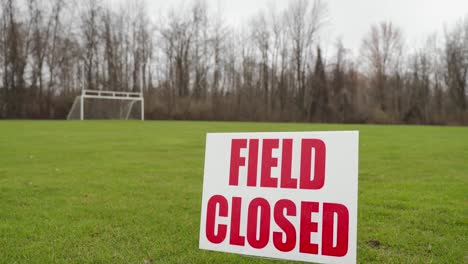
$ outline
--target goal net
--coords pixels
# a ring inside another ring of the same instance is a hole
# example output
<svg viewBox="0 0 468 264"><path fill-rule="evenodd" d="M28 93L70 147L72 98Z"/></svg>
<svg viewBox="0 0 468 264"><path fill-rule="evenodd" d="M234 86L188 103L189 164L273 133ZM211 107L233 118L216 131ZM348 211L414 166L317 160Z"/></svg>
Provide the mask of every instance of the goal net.
<svg viewBox="0 0 468 264"><path fill-rule="evenodd" d="M144 99L142 93L103 91L83 90L80 96L77 96L67 117L67 120L103 120L107 119L118 120L144 120Z"/></svg>

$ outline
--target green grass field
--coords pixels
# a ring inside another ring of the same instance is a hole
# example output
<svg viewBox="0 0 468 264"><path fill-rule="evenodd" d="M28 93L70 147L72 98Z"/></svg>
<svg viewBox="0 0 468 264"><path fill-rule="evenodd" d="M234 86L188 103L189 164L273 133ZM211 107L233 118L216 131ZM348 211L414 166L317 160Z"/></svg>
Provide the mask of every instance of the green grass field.
<svg viewBox="0 0 468 264"><path fill-rule="evenodd" d="M0 125L0 263L272 263L273 261L198 250L198 242L204 156L205 133L212 132L360 130L360 146L358 263L468 263L468 128L381 126L344 126L330 125L183 122L57 122L2 121Z"/></svg>

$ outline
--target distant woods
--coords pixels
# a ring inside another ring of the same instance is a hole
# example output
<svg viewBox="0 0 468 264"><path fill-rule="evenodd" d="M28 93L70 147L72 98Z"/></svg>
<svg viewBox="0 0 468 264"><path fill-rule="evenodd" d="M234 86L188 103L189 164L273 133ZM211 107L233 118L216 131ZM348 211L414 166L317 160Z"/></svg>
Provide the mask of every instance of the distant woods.
<svg viewBox="0 0 468 264"><path fill-rule="evenodd" d="M326 26L329 14L324 1L293 0L285 10L278 11L271 7L264 9L241 26L234 28L228 25L219 11L202 1L186 1L187 5L158 13L150 13L142 1L128 1L118 9L99 1L47 0L0 0L0 118L45 118L64 119L80 89L127 91L144 91L146 100L146 117L153 119L173 119L363 123L460 124L468 124L468 17L448 26L442 34L428 37L425 45L421 47L406 42L400 28L390 22L371 25L363 39L360 53L354 57L339 40L325 55L319 44L320 37L326 35Z"/></svg>

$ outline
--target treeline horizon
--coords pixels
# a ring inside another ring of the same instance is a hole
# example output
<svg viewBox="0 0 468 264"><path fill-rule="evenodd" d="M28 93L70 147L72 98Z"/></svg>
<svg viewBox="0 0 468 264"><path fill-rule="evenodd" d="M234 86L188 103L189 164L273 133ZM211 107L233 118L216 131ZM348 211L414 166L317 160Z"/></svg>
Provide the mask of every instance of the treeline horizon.
<svg viewBox="0 0 468 264"><path fill-rule="evenodd" d="M0 0L0 119L65 119L75 99L84 90L143 91L145 96L145 114L148 119L303 122L468 125L468 15L455 24L448 26L443 33L428 36L425 46L415 48L408 47L401 29L389 20L370 26L368 33L363 36L359 56L352 56L349 50L338 39L329 56L324 56L319 40L325 33L324 28L329 18L326 3L322 1L292 0L284 11L266 7L239 28L230 27L219 12L213 11L205 1L196 0L158 15L149 14L143 1L127 2L118 10L101 1L47 0Z"/></svg>

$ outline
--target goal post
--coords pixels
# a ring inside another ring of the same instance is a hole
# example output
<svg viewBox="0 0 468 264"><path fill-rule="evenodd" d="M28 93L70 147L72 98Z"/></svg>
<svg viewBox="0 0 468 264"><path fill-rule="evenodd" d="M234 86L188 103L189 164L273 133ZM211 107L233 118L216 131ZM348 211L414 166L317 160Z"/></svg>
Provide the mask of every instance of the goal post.
<svg viewBox="0 0 468 264"><path fill-rule="evenodd" d="M144 109L144 97L142 92L103 91L99 90L87 90L83 89L80 95L76 97L68 115L67 120L103 119L121 119L125 120L134 119L138 119L145 120Z"/></svg>

